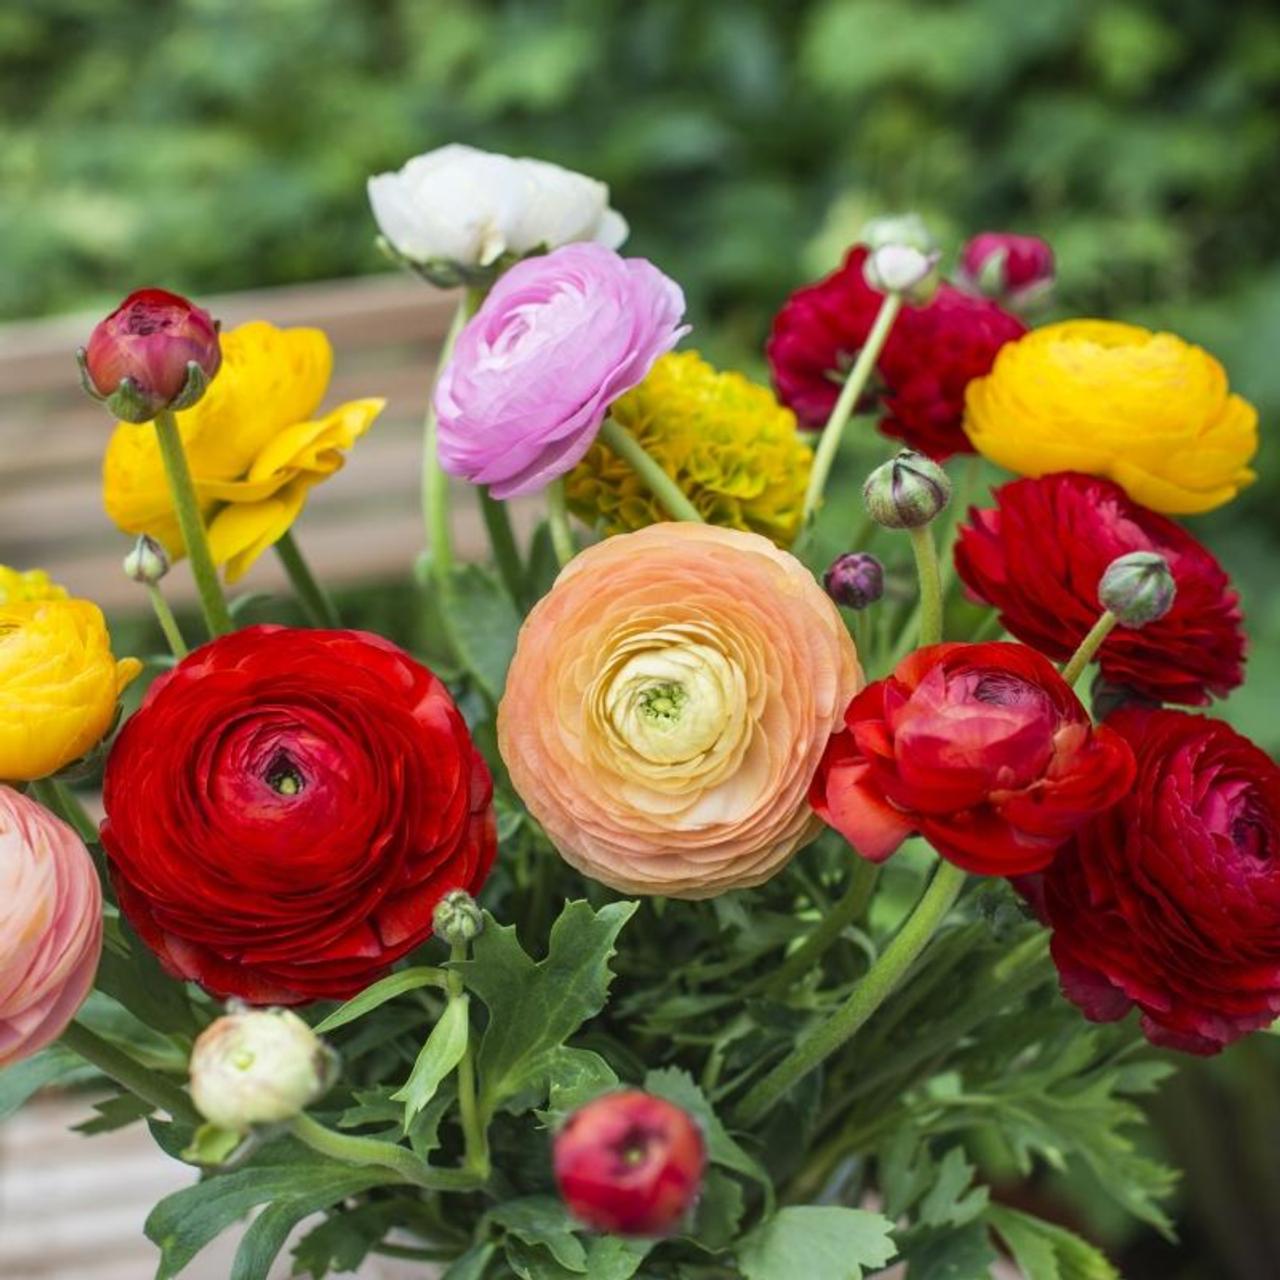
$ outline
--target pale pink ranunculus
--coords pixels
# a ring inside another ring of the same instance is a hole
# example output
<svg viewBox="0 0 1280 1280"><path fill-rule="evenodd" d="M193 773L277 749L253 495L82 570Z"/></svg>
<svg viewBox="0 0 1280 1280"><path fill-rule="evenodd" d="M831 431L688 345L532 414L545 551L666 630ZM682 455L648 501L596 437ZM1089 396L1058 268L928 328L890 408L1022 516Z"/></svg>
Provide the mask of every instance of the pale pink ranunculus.
<svg viewBox="0 0 1280 1280"><path fill-rule="evenodd" d="M68 825L16 790L0 785L0 1068L30 1056L57 1039L87 997L96 973L102 946L102 895L97 873L85 845Z"/></svg>
<svg viewBox="0 0 1280 1280"><path fill-rule="evenodd" d="M443 370L435 393L440 463L446 472L486 486L497 499L539 490L577 464L592 444L611 403L644 379L655 360L673 347L683 333L684 296L679 286L645 259L625 258L597 243L576 243L518 263L502 276L459 337L450 362Z"/></svg>

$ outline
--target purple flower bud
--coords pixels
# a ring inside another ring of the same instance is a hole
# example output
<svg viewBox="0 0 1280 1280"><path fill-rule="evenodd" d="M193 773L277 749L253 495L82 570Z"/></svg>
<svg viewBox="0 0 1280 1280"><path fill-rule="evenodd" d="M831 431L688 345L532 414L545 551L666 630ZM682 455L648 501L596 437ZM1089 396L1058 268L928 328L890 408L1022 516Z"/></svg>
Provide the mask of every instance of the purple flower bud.
<svg viewBox="0 0 1280 1280"><path fill-rule="evenodd" d="M838 605L861 611L880 599L884 591L884 573L882 563L872 554L861 552L849 552L837 557L824 574L823 583L828 594Z"/></svg>

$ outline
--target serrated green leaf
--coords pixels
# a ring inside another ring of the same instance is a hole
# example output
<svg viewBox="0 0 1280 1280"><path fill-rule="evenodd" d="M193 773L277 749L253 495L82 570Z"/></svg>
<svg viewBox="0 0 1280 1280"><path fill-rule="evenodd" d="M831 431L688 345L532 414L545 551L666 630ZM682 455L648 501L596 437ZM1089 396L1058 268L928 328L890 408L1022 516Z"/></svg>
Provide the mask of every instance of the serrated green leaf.
<svg viewBox="0 0 1280 1280"><path fill-rule="evenodd" d="M1027 1280L1120 1280L1120 1273L1098 1249L1070 1231L1025 1213L998 1205L988 1207L986 1218L1007 1246Z"/></svg>
<svg viewBox="0 0 1280 1280"><path fill-rule="evenodd" d="M426 966L418 966L394 973L374 983L332 1012L313 1028L317 1034L327 1034L360 1018L398 996L429 985L444 986L446 979L442 970Z"/></svg>
<svg viewBox="0 0 1280 1280"><path fill-rule="evenodd" d="M546 1110L539 1113L540 1120L553 1128L570 1112L617 1086L619 1082L616 1072L600 1055L590 1050L566 1046L552 1052L548 1060L548 1104Z"/></svg>
<svg viewBox="0 0 1280 1280"><path fill-rule="evenodd" d="M574 1233L574 1224L562 1202L551 1196L531 1196L507 1201L488 1211L486 1221L528 1245L544 1248L560 1266L571 1272L584 1274L587 1270L587 1249Z"/></svg>
<svg viewBox="0 0 1280 1280"><path fill-rule="evenodd" d="M152 1114L156 1108L130 1093L120 1093L109 1098L93 1102L93 1106L96 1116L72 1127L73 1131L89 1136L112 1132L137 1122Z"/></svg>
<svg viewBox="0 0 1280 1280"><path fill-rule="evenodd" d="M951 1147L934 1171L932 1185L920 1201L919 1218L924 1225L934 1227L960 1227L979 1216L988 1203L989 1191L986 1187L970 1188L976 1169L966 1158L962 1147Z"/></svg>
<svg viewBox="0 0 1280 1280"><path fill-rule="evenodd" d="M407 1131L417 1114L431 1101L443 1080L460 1062L467 1048L469 1036L469 999L464 995L450 999L419 1054L406 1085L392 1095L392 1099L404 1102L404 1124Z"/></svg>
<svg viewBox="0 0 1280 1280"><path fill-rule="evenodd" d="M746 1280L795 1280L802 1276L822 1277L826 1280L861 1280L867 1272L886 1265L898 1252L891 1236L893 1225L889 1219L870 1211L833 1206L792 1206L781 1209L747 1237L738 1249L737 1258Z"/></svg>
<svg viewBox="0 0 1280 1280"><path fill-rule="evenodd" d="M957 1229L921 1229L910 1232L904 1242L902 1251L911 1280L990 1280L991 1267L997 1260L997 1254L990 1241L988 1226L979 1220Z"/></svg>

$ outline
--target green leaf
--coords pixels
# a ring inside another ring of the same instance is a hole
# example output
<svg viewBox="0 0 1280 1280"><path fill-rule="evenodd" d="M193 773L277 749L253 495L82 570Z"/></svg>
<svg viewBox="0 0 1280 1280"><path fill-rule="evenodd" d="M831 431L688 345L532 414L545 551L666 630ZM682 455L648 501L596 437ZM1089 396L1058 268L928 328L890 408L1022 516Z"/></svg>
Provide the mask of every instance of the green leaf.
<svg viewBox="0 0 1280 1280"><path fill-rule="evenodd" d="M1120 1273L1098 1249L1068 1230L1035 1217L1003 1206L993 1205L987 1210L986 1219L1004 1241L1027 1280L1120 1280Z"/></svg>
<svg viewBox="0 0 1280 1280"><path fill-rule="evenodd" d="M736 1239L745 1210L745 1196L741 1186L735 1179L713 1167L707 1170L694 1215L692 1227L686 1238L709 1253L720 1253L729 1247Z"/></svg>
<svg viewBox="0 0 1280 1280"><path fill-rule="evenodd" d="M152 952L122 917L112 923L112 929L119 932L119 943L104 947L95 982L95 988L110 997L155 1032L174 1032L187 1036L198 1034L204 1022L193 1010L185 985L165 972Z"/></svg>
<svg viewBox="0 0 1280 1280"><path fill-rule="evenodd" d="M74 1131L89 1136L116 1131L145 1118L153 1113L153 1106L130 1093L121 1093L93 1103L93 1108L97 1116L72 1127Z"/></svg>
<svg viewBox="0 0 1280 1280"><path fill-rule="evenodd" d="M443 971L432 967L420 966L394 973L373 984L332 1012L313 1028L317 1034L326 1034L356 1020L398 996L428 985L444 986L446 981Z"/></svg>
<svg viewBox="0 0 1280 1280"><path fill-rule="evenodd" d="M539 1113L539 1118L550 1127L555 1127L571 1112L603 1093L617 1087L619 1081L616 1072L599 1054L587 1049L564 1046L552 1053L548 1061L548 1104L546 1110Z"/></svg>
<svg viewBox="0 0 1280 1280"><path fill-rule="evenodd" d="M963 1149L958 1146L950 1149L935 1169L933 1184L920 1202L919 1219L924 1225L938 1227L960 1227L976 1218L988 1204L989 1189L983 1186L970 1189L976 1169L965 1157Z"/></svg>
<svg viewBox="0 0 1280 1280"><path fill-rule="evenodd" d="M321 1278L331 1273L354 1272L359 1268L375 1245L385 1238L389 1231L403 1220L405 1213L405 1201L392 1199L366 1202L353 1209L338 1208L324 1221L309 1231L293 1250L293 1275Z"/></svg>
<svg viewBox="0 0 1280 1280"><path fill-rule="evenodd" d="M521 624L521 618L509 596L496 577L487 568L472 564L451 569L438 602L446 631L460 660L493 703L499 702L505 685L507 670L515 650L516 636Z"/></svg>
<svg viewBox="0 0 1280 1280"><path fill-rule="evenodd" d="M483 1280L490 1261L497 1250L497 1245L492 1242L483 1242L473 1246L451 1264L441 1277L441 1280Z"/></svg>
<svg viewBox="0 0 1280 1280"><path fill-rule="evenodd" d="M544 1096L555 1051L586 1021L604 1006L612 976L608 963L621 929L637 908L636 902L610 903L596 913L586 901L569 902L552 928L547 958L536 963L521 948L514 927L503 927L487 915L486 928L473 945L473 958L460 965L466 984L480 996L490 1013L478 1056L478 1069L482 1085L482 1108L488 1115L523 1094Z"/></svg>
<svg viewBox="0 0 1280 1280"><path fill-rule="evenodd" d="M781 1209L748 1236L739 1248L737 1255L745 1280L796 1280L800 1277L821 1277L825 1280L861 1280L866 1272L886 1265L898 1251L891 1237L892 1221L871 1211L831 1206L792 1206Z"/></svg>
<svg viewBox="0 0 1280 1280"><path fill-rule="evenodd" d="M546 1249L560 1266L571 1272L582 1273L587 1272L587 1250L574 1233L574 1225L562 1202L550 1196L530 1196L501 1203L486 1215L486 1221L526 1244Z"/></svg>
<svg viewBox="0 0 1280 1280"><path fill-rule="evenodd" d="M92 1074L78 1055L59 1044L54 1044L30 1058L0 1070L0 1121L17 1111L32 1095L49 1085L67 1080L74 1076L86 1076Z"/></svg>
<svg viewBox="0 0 1280 1280"><path fill-rule="evenodd" d="M990 1280L991 1267L998 1260L985 1223L975 1222L958 1229L921 1229L912 1231L904 1242L902 1253L908 1264L908 1273L912 1280Z"/></svg>
<svg viewBox="0 0 1280 1280"><path fill-rule="evenodd" d="M233 1131L222 1129L210 1123L204 1123L196 1129L191 1143L182 1153L182 1158L188 1162L205 1166L216 1166L226 1163L245 1139L243 1135Z"/></svg>
<svg viewBox="0 0 1280 1280"><path fill-rule="evenodd" d="M435 1095L440 1085L461 1060L467 1048L469 1035L469 999L465 995L450 999L420 1052L407 1083L391 1097L404 1103L404 1123L407 1131L416 1116Z"/></svg>

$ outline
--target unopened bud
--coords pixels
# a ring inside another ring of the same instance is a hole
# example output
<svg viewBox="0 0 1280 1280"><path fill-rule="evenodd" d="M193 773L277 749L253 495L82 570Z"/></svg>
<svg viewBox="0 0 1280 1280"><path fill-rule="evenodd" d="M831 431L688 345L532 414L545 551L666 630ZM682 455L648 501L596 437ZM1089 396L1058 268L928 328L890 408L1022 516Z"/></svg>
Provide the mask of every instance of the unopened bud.
<svg viewBox="0 0 1280 1280"><path fill-rule="evenodd" d="M1165 616L1174 604L1176 588L1167 560L1157 552L1137 551L1119 557L1108 566L1099 584L1098 594L1100 603L1117 618L1120 625L1134 629L1142 627Z"/></svg>
<svg viewBox="0 0 1280 1280"><path fill-rule="evenodd" d="M337 1057L300 1017L288 1010L239 1008L214 1021L196 1040L190 1062L191 1097L200 1114L220 1129L243 1134L256 1125L278 1124L293 1118L326 1093L337 1076Z"/></svg>
<svg viewBox="0 0 1280 1280"><path fill-rule="evenodd" d="M134 546L123 560L123 568L125 575L135 582L144 585L157 585L169 571L170 562L164 547L156 540L145 534L140 536Z"/></svg>
<svg viewBox="0 0 1280 1280"><path fill-rule="evenodd" d="M923 251L909 246L890 244L872 250L864 262L864 278L869 286L881 292L901 294L913 305L920 306L927 304L935 294L940 282L937 268L940 257L937 251Z"/></svg>
<svg viewBox="0 0 1280 1280"><path fill-rule="evenodd" d="M1054 256L1048 243L1037 237L989 232L972 237L961 253L959 283L969 290L1001 301L1011 306L1024 309L1044 300L1052 289L1055 275Z"/></svg>
<svg viewBox="0 0 1280 1280"><path fill-rule="evenodd" d="M484 921L482 911L468 892L458 889L446 893L436 905L433 915L433 933L451 946L466 945L483 931Z"/></svg>
<svg viewBox="0 0 1280 1280"><path fill-rule="evenodd" d="M864 485L863 496L867 512L876 523L889 528L913 528L928 524L948 505L952 486L944 470L924 455L911 450L902 450L895 457L872 472Z"/></svg>
<svg viewBox="0 0 1280 1280"><path fill-rule="evenodd" d="M881 562L872 554L861 552L850 552L837 557L824 574L823 581L826 592L838 605L861 611L879 600L884 593L884 571Z"/></svg>

